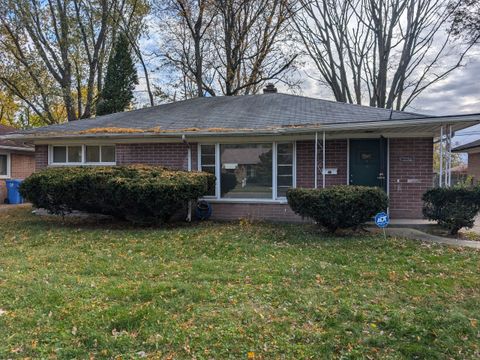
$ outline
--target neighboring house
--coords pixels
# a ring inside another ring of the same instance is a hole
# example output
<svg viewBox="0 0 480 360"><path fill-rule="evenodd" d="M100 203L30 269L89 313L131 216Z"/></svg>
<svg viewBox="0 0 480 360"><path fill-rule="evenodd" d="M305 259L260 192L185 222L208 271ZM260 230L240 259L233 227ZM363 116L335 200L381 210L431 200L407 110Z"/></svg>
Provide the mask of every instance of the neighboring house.
<svg viewBox="0 0 480 360"><path fill-rule="evenodd" d="M476 183L480 182L480 139L475 141L462 145L456 147L451 151L459 153L468 153L468 166L467 171L468 175L473 177L473 178Z"/></svg>
<svg viewBox="0 0 480 360"><path fill-rule="evenodd" d="M311 188L343 184L378 186L384 189L390 197L390 212L393 217L421 217L422 193L432 186L433 162L433 138L438 137L442 126L451 125L453 132L480 123L480 115L467 115L436 117L276 93L269 86L269 92L261 95L198 98L142 109L24 131L8 138L32 141L35 145L36 170L51 166L150 164L188 170L203 170L216 174L217 182L215 192L206 198L213 204L214 218L233 219L244 217L279 220L297 220L285 198L286 189L293 187Z"/></svg>
<svg viewBox="0 0 480 360"><path fill-rule="evenodd" d="M0 139L0 203L4 204L7 194L5 180L8 179L24 179L34 172L35 168L35 164L34 149L33 145L26 144L23 140L5 139ZM0 125L0 137L19 130L11 127Z"/></svg>

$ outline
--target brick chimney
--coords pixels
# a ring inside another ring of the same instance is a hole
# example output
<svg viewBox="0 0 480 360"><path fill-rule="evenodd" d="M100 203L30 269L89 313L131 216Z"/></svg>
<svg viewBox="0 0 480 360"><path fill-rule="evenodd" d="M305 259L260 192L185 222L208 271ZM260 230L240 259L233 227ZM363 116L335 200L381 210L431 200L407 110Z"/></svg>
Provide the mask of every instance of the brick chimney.
<svg viewBox="0 0 480 360"><path fill-rule="evenodd" d="M276 93L278 92L276 87L275 87L273 83L268 83L264 89L263 88L263 93L266 94L272 93Z"/></svg>

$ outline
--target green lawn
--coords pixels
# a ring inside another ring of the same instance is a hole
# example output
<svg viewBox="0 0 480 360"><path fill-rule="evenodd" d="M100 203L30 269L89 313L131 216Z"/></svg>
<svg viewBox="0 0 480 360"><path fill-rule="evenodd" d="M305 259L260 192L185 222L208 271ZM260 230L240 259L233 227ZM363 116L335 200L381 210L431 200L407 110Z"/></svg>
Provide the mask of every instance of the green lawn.
<svg viewBox="0 0 480 360"><path fill-rule="evenodd" d="M352 358L397 359L478 358L480 354L480 253L475 251L423 245L417 242L395 239L384 240L380 237L330 238L317 232L311 226L255 224L250 223L185 225L166 229L142 229L120 224L100 225L70 220L64 225L59 219L41 219L24 209L0 213L0 358L137 358L145 354L150 359L246 359L248 351L254 352L255 359Z"/></svg>

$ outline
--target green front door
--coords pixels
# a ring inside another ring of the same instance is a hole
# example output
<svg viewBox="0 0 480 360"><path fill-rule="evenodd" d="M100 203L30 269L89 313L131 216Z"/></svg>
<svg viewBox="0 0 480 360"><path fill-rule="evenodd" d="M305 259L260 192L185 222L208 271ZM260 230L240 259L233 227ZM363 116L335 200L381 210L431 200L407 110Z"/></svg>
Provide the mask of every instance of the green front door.
<svg viewBox="0 0 480 360"><path fill-rule="evenodd" d="M386 177L387 161L387 143L386 139L382 138L380 139L372 139L350 140L349 183L353 185L376 186L386 190L386 185L387 181Z"/></svg>

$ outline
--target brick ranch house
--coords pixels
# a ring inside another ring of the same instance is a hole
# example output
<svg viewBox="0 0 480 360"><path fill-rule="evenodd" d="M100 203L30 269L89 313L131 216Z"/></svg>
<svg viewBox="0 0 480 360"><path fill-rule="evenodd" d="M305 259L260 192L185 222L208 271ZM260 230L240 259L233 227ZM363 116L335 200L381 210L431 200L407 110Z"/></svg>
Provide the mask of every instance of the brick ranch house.
<svg viewBox="0 0 480 360"><path fill-rule="evenodd" d="M0 204L4 203L7 197L7 192L5 180L8 179L23 179L27 177L35 171L35 166L34 147L21 140L2 139L4 140L0 140ZM18 130L8 126L0 125L0 136L7 135Z"/></svg>
<svg viewBox="0 0 480 360"><path fill-rule="evenodd" d="M219 219L235 219L243 217L290 221L299 219L288 206L285 196L286 190L291 187L320 188L338 184L354 184L382 187L390 197L390 213L395 218L421 217L421 194L432 186L433 139L439 135L442 126L449 125L455 131L479 123L479 115L435 117L277 93L273 86L267 86L265 94L231 97L215 97L197 98L133 111L113 114L25 131L9 137L31 141L35 144L35 162L37 171L50 166L150 164L186 170L201 170L215 173L217 180L215 191L205 198L213 205L213 217Z"/></svg>
<svg viewBox="0 0 480 360"><path fill-rule="evenodd" d="M466 169L466 174L472 176L475 183L480 183L480 139L457 147L452 150L453 152L462 153L467 153L468 159L468 166Z"/></svg>

